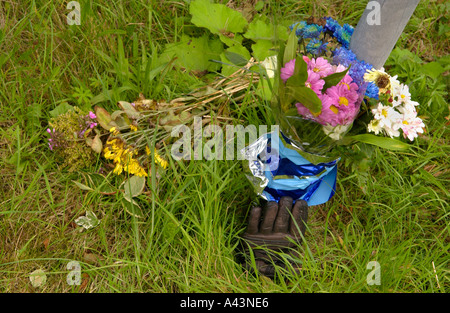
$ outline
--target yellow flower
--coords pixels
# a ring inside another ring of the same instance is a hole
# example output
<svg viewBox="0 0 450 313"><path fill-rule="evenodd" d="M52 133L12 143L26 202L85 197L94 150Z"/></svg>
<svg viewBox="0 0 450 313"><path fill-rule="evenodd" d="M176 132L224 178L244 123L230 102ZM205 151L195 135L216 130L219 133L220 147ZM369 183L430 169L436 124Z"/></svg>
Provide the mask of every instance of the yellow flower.
<svg viewBox="0 0 450 313"><path fill-rule="evenodd" d="M169 165L167 161L165 160L155 151L155 161L161 165L165 170L168 166Z"/></svg>
<svg viewBox="0 0 450 313"><path fill-rule="evenodd" d="M115 136L117 136L119 134L119 130L115 127L111 127L113 128L110 128L109 132L113 134Z"/></svg>
<svg viewBox="0 0 450 313"><path fill-rule="evenodd" d="M368 72L364 74L364 80L370 82L374 82L374 83L379 89L379 95L384 94L388 91L392 91L392 86L391 81L392 79L390 75L384 71L384 67L379 70L374 69L366 71Z"/></svg>
<svg viewBox="0 0 450 313"><path fill-rule="evenodd" d="M135 132L136 130L137 132L137 127L135 125L131 124L130 127L131 130Z"/></svg>
<svg viewBox="0 0 450 313"><path fill-rule="evenodd" d="M120 175L121 174L123 170L123 166L119 163L120 164L116 164L116 166L113 172L114 173L118 175Z"/></svg>
<svg viewBox="0 0 450 313"><path fill-rule="evenodd" d="M114 157L114 153L108 148L110 147L105 147L103 151L104 153L104 157L107 159L113 159Z"/></svg>
<svg viewBox="0 0 450 313"><path fill-rule="evenodd" d="M169 166L169 163L160 156L156 150L155 152L155 163L158 164L165 169ZM149 156L151 152L147 145L145 148L146 152L147 155Z"/></svg>

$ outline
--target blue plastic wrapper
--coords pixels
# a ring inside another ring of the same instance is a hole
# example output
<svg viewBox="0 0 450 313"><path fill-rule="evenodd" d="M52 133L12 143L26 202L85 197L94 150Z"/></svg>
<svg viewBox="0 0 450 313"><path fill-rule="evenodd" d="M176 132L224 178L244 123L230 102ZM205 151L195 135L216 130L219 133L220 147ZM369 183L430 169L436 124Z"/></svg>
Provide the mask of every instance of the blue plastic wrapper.
<svg viewBox="0 0 450 313"><path fill-rule="evenodd" d="M322 204L331 199L335 192L336 187L337 169L337 164L339 160L331 160L325 157L309 154L296 147L285 137L277 131L262 135L262 136L241 151L246 161L245 169L247 177L253 185L257 193L265 199L269 201L278 201L283 196L290 196L295 200L302 199L306 201L309 206Z"/></svg>

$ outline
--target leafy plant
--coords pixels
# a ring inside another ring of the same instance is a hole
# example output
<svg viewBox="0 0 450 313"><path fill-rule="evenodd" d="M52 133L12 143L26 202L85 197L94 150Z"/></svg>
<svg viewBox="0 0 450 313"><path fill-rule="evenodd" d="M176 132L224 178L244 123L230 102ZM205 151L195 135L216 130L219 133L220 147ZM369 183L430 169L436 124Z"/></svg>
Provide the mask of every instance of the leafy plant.
<svg viewBox="0 0 450 313"><path fill-rule="evenodd" d="M250 23L246 20L242 13L219 3L213 3L208 0L195 0L190 3L189 12L191 16L191 23L201 30L207 31L199 37L195 37L184 34L178 42L166 45L162 55L163 60L174 59L174 64L189 71L221 71L222 75L229 76L243 66L253 57L256 61L262 61L266 58L277 53L272 48L282 41L286 40L288 36L288 29L284 25L273 25L265 15L256 16Z"/></svg>
<svg viewBox="0 0 450 313"><path fill-rule="evenodd" d="M448 73L450 69L450 56L442 57L433 62L425 63L416 55L406 49L402 49L397 47L392 52L389 58L386 62L386 66L391 72L395 73L409 85L412 97L415 97L422 107L426 108L426 111L421 111L420 114L424 114L432 116L431 121L435 119L443 123L443 117L449 115L448 98L448 87L450 80Z"/></svg>

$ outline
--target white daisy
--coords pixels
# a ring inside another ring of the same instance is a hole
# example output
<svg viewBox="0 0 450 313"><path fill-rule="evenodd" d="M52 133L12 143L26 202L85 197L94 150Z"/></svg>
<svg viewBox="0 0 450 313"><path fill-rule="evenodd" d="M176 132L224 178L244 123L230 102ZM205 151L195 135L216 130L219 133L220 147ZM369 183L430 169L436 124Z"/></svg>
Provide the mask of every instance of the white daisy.
<svg viewBox="0 0 450 313"><path fill-rule="evenodd" d="M397 89L395 94L394 95L397 99L393 102L394 106L407 103L411 101L411 95L409 91L409 87L407 85L401 84L399 88Z"/></svg>
<svg viewBox="0 0 450 313"><path fill-rule="evenodd" d="M418 133L423 133L425 126L421 118L417 117L417 113L414 107L407 106L403 106L398 108L401 113L401 118L397 123L396 127L402 130L404 138L408 138L412 142L418 135Z"/></svg>
<svg viewBox="0 0 450 313"><path fill-rule="evenodd" d="M401 114L394 109L394 108L390 106L386 106L381 103L379 103L377 107L371 110L375 119L380 124L376 126L382 129L388 136L393 137L398 137L400 134L397 127L395 127L398 122L401 118ZM371 127L375 127L374 123Z"/></svg>

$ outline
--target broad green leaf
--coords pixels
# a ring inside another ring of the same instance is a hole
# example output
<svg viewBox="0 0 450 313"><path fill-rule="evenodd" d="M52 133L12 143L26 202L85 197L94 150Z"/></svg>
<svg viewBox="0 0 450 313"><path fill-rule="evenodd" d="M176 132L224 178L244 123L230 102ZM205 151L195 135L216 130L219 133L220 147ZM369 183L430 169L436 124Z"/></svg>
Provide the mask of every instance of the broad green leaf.
<svg viewBox="0 0 450 313"><path fill-rule="evenodd" d="M111 119L114 120L119 116L124 113L126 113L122 110L118 110L114 111L111 115Z"/></svg>
<svg viewBox="0 0 450 313"><path fill-rule="evenodd" d="M357 135L346 137L352 140L369 144L378 146L385 149L392 150L404 150L409 149L410 145L399 140L391 138L386 137L382 137L370 134L360 134L362 135Z"/></svg>
<svg viewBox="0 0 450 313"><path fill-rule="evenodd" d="M137 112L135 108L131 105L131 103L124 101L118 101L118 105L121 109L125 111L128 110L135 111Z"/></svg>
<svg viewBox="0 0 450 313"><path fill-rule="evenodd" d="M296 59L295 63L295 67L293 75L286 81L286 85L292 87L305 87L305 83L308 77L307 66L306 62L305 62L301 56L297 56Z"/></svg>
<svg viewBox="0 0 450 313"><path fill-rule="evenodd" d="M258 1L255 5L254 7L255 11L259 11L263 9L264 7L264 3L265 5L264 1Z"/></svg>
<svg viewBox="0 0 450 313"><path fill-rule="evenodd" d="M307 87L291 87L287 87L288 92L293 98L297 102L301 103L313 113L317 115L321 113L322 108L322 104L316 93L311 89Z"/></svg>
<svg viewBox="0 0 450 313"><path fill-rule="evenodd" d="M103 108L97 106L96 105L94 109L97 117L97 120L102 127L107 130L110 130L112 121L111 116L108 111Z"/></svg>
<svg viewBox="0 0 450 313"><path fill-rule="evenodd" d="M119 128L127 128L131 123L130 118L127 114L126 116L126 112L121 110L115 110L111 115L111 119L117 124ZM141 114L137 114L135 113L140 113L136 111L137 112L130 113L132 112L129 112L131 116L133 116L136 118L140 118L141 116Z"/></svg>
<svg viewBox="0 0 450 313"><path fill-rule="evenodd" d="M422 66L420 70L422 73L434 79L438 78L445 70L438 62L431 62Z"/></svg>
<svg viewBox="0 0 450 313"><path fill-rule="evenodd" d="M138 204L137 202L132 199L130 200L132 201L122 199L121 203L122 203L123 208L131 215L137 218L143 218L144 216L144 214L141 208Z"/></svg>
<svg viewBox="0 0 450 313"><path fill-rule="evenodd" d="M169 61L175 58L175 65L189 70L204 71L204 70L213 71L219 70L221 65L210 60L218 60L223 50L223 44L218 38L212 39L206 34L200 37L190 37L186 35L182 36L179 42L166 45L165 49L160 57L160 61L170 62Z"/></svg>
<svg viewBox="0 0 450 313"><path fill-rule="evenodd" d="M241 33L248 24L246 20L241 13L228 7L225 5L216 3L212 3L208 0L195 0L190 3L189 11L192 16L191 22L198 27L204 27L210 30L214 34L225 34L229 32L234 33Z"/></svg>
<svg viewBox="0 0 450 313"><path fill-rule="evenodd" d="M74 108L66 102L64 102L60 104L54 109L49 112L52 117L56 117L62 114L66 113Z"/></svg>
<svg viewBox="0 0 450 313"><path fill-rule="evenodd" d="M94 138L92 142L91 148L92 148L94 152L99 153L101 153L103 149L103 145L99 135L97 134Z"/></svg>
<svg viewBox="0 0 450 313"><path fill-rule="evenodd" d="M240 66L245 66L248 62L249 59L240 54L229 50L225 50L224 53L225 57L232 63L235 65Z"/></svg>
<svg viewBox="0 0 450 313"><path fill-rule="evenodd" d="M322 78L325 82L322 92L323 93L329 88L333 86L336 86L343 78L347 73L350 68L350 67L344 71L332 74L328 76Z"/></svg>
<svg viewBox="0 0 450 313"><path fill-rule="evenodd" d="M220 56L221 61L226 64L224 64L223 64L221 73L225 76L228 76L232 74L238 70L242 65L240 66L226 65L227 64L233 64L233 62L227 58L227 56L226 51L229 55L233 55L235 59L238 59L237 55L240 56L241 64L243 63L243 60L246 60L244 66L251 57L250 53L249 52L246 48L241 45L236 45L234 46L229 48L223 52Z"/></svg>
<svg viewBox="0 0 450 313"><path fill-rule="evenodd" d="M256 42L260 40L278 41L279 40L283 41L287 40L289 35L287 27L280 25L275 26L271 23L268 22L266 18L260 17L255 17L249 25L244 37L251 39Z"/></svg>
<svg viewBox="0 0 450 313"><path fill-rule="evenodd" d="M142 114L139 112L135 110L131 110L127 109L126 111L125 109L125 113L128 118L133 119L138 119L142 117Z"/></svg>
<svg viewBox="0 0 450 313"><path fill-rule="evenodd" d="M91 211L87 211L85 216L82 216L76 219L75 222L77 225L81 226L86 229L89 229L97 226L100 222L95 214Z"/></svg>
<svg viewBox="0 0 450 313"><path fill-rule="evenodd" d="M283 65L292 60L296 58L297 51L298 45L298 39L295 33L295 29L293 30L292 30L290 34L287 42L285 47L283 61Z"/></svg>
<svg viewBox="0 0 450 313"><path fill-rule="evenodd" d="M137 196L141 194L143 192L145 185L146 181L145 177L136 176L132 176L127 180L123 183L124 189L124 198L128 201L132 201L132 198Z"/></svg>
<svg viewBox="0 0 450 313"><path fill-rule="evenodd" d="M219 38L221 42L225 44L226 46L231 47L235 45L241 45L243 40L243 36L240 34L235 34L231 33L229 34L219 34Z"/></svg>
<svg viewBox="0 0 450 313"><path fill-rule="evenodd" d="M271 41L267 40L259 40L254 44L252 44L252 48L253 54L256 60L261 61L265 60L268 57L276 55L276 51L270 49L274 48L273 47L273 43Z"/></svg>

